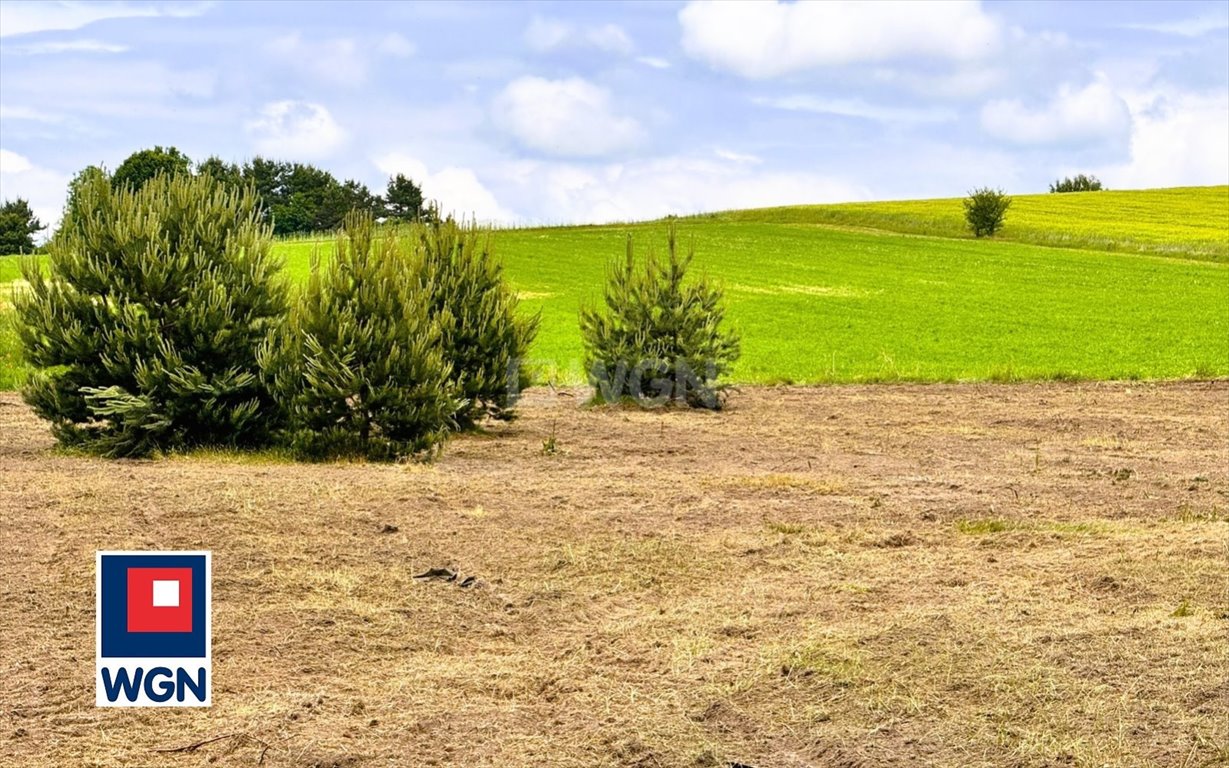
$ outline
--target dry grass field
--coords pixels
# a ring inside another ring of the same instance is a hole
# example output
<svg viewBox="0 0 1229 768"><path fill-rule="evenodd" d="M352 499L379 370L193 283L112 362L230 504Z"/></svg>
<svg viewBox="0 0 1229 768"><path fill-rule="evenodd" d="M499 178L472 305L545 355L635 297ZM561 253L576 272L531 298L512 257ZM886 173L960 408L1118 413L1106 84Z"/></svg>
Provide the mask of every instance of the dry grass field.
<svg viewBox="0 0 1229 768"><path fill-rule="evenodd" d="M0 749L5 766L754 766L1209 766L1229 760L1229 382L1157 384L893 385L743 390L724 414L583 409L579 392L533 391L520 421L453 441L434 466L302 465L222 453L118 463L57 453L45 429L13 394L0 395ZM214 554L214 706L207 710L94 709L94 552L98 549L211 549ZM435 566L457 571L456 581L413 579Z"/></svg>

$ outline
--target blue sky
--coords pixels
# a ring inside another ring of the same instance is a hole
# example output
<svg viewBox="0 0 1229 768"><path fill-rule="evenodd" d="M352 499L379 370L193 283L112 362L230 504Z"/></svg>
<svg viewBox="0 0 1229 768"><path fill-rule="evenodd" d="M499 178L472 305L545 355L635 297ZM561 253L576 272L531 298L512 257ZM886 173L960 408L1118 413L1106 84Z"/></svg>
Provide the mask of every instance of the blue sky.
<svg viewBox="0 0 1229 768"><path fill-rule="evenodd" d="M133 150L173 144L197 160L213 154L238 162L256 155L308 161L381 190L390 172L407 172L448 209L493 220L531 222L605 221L774 204L961 195L973 186L995 185L1014 193L1040 192L1057 176L1091 171L1115 189L1229 183L1229 2L1135 2L513 3L5 2L0 3L0 196L29 198L45 221L57 220L68 178L91 162L113 168Z"/></svg>

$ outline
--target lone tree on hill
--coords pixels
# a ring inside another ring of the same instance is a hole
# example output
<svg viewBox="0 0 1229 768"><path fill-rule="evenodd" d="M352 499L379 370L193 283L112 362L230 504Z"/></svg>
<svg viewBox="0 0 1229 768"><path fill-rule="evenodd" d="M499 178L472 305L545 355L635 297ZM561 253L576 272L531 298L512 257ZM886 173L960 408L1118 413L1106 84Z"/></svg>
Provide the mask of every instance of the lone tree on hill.
<svg viewBox="0 0 1229 768"><path fill-rule="evenodd" d="M45 228L32 211L27 200L20 198L11 201L5 200L0 208L0 255L22 254L34 252L35 247L33 235Z"/></svg>
<svg viewBox="0 0 1229 768"><path fill-rule="evenodd" d="M256 352L269 330L287 311L286 288L276 275L281 264L270 255L270 230L261 224L257 198L251 191L221 187L210 177L159 174L138 189L124 184L115 189L103 174L91 174L82 180L77 191L79 213L70 212L52 243L46 276L33 259L24 260L21 270L31 289L15 297L18 334L26 360L37 369L22 393L37 414L50 422L57 440L111 456L137 456L201 444L252 445L267 439L274 403L257 375Z"/></svg>
<svg viewBox="0 0 1229 768"><path fill-rule="evenodd" d="M1008 209L1013 201L1003 191L985 187L973 190L963 202L967 224L976 237L993 236L1002 226Z"/></svg>

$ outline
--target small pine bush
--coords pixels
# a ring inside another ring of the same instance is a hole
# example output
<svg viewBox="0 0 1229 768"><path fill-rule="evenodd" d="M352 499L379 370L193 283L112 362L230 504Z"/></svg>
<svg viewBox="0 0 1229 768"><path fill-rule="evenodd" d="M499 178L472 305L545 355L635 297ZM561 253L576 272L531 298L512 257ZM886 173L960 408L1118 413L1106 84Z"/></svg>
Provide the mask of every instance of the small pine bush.
<svg viewBox="0 0 1229 768"><path fill-rule="evenodd" d="M966 222L976 237L993 236L1002 226L1008 209L1012 201L1003 191L984 187L970 192L964 203Z"/></svg>
<svg viewBox="0 0 1229 768"><path fill-rule="evenodd" d="M644 406L678 403L710 409L721 408L727 386L719 381L740 354L738 334L723 328L724 313L723 292L705 277L687 281L687 270L694 257L694 249L680 255L674 224L669 229L667 258L661 261L650 251L642 265L635 260L632 239L628 236L625 258L611 265L605 292L605 310L590 306L581 308L580 323L590 380L598 402L630 400Z"/></svg>
<svg viewBox="0 0 1229 768"><path fill-rule="evenodd" d="M1051 184L1049 189L1050 193L1062 193L1092 191L1103 191L1104 188L1101 181L1095 176L1089 176L1082 173L1074 177L1066 177Z"/></svg>
<svg viewBox="0 0 1229 768"><path fill-rule="evenodd" d="M24 389L24 397L39 416L48 420L58 441L116 457L144 456L153 452L202 444L251 445L267 440L272 400L260 380L255 354L270 328L286 311L286 289L278 277L280 265L270 254L271 232L261 224L257 198L247 191L223 189L210 179L158 174L139 189L113 187L103 173L82 178L76 191L78 205L69 211L51 247L46 278L33 260L24 261L21 270L31 289L15 297L20 342L25 358L36 370Z"/></svg>
<svg viewBox="0 0 1229 768"><path fill-rule="evenodd" d="M375 241L370 213L350 213L337 240L334 259L325 265L315 260L310 278L287 323L261 348L260 361L267 383L280 400L288 425L282 437L298 457L315 460L348 457L390 460L432 454L449 432L460 403L442 347L440 329L430 313L430 284L422 285L417 278L422 267L393 232Z"/></svg>
<svg viewBox="0 0 1229 768"><path fill-rule="evenodd" d="M500 263L493 257L490 234L471 224L462 225L450 219L417 227L420 264L418 278L423 293L429 297L431 315L439 326L444 357L452 366L452 379L463 404L455 417L459 427L468 428L485 416L500 419L513 419L515 402L528 382L528 373L522 363L539 325L539 316L518 317L518 297L504 279Z"/></svg>

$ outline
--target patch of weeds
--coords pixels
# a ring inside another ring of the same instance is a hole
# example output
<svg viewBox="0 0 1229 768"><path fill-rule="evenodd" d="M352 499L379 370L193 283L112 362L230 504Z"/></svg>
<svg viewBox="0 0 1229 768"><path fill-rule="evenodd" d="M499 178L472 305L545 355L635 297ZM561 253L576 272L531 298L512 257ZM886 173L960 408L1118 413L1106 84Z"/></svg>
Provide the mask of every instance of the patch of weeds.
<svg viewBox="0 0 1229 768"><path fill-rule="evenodd" d="M957 530L962 533L970 535L979 535L999 533L1016 529L1020 527L1017 522L999 519L978 519L976 520L961 520L957 522Z"/></svg>
<svg viewBox="0 0 1229 768"><path fill-rule="evenodd" d="M862 666L859 659L849 654L820 645L804 645L789 653L781 664L780 673L782 677L797 678L818 677L840 687L849 687L855 684L862 671Z"/></svg>
<svg viewBox="0 0 1229 768"><path fill-rule="evenodd" d="M1181 504L1178 509L1175 520L1185 523L1206 523L1229 522L1229 513L1219 510L1215 507L1199 508L1186 504Z"/></svg>
<svg viewBox="0 0 1229 768"><path fill-rule="evenodd" d="M1098 522L1080 522L1076 523L1060 522L1046 523L1045 528L1057 533L1062 533L1093 536L1105 534L1110 531L1110 526L1104 523Z"/></svg>
<svg viewBox="0 0 1229 768"><path fill-rule="evenodd" d="M1115 483L1128 481L1135 473L1133 469L1124 467L1111 471L1110 476Z"/></svg>
<svg viewBox="0 0 1229 768"><path fill-rule="evenodd" d="M1188 600L1184 599L1179 604L1175 610L1170 614L1172 617L1181 618L1193 615L1194 611Z"/></svg>
<svg viewBox="0 0 1229 768"><path fill-rule="evenodd" d="M806 530L806 526L799 524L788 523L775 521L765 521L765 526L769 531L785 535L792 535L804 533Z"/></svg>
<svg viewBox="0 0 1229 768"><path fill-rule="evenodd" d="M542 442L542 454L552 456L557 454L559 449L558 447L556 429L556 422L552 420L550 431L548 435Z"/></svg>
<svg viewBox="0 0 1229 768"><path fill-rule="evenodd" d="M896 548L908 546L917 542L917 540L911 532L897 532L879 540L874 545L882 548Z"/></svg>

